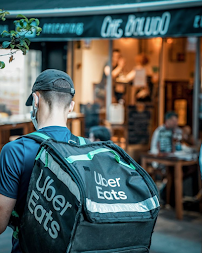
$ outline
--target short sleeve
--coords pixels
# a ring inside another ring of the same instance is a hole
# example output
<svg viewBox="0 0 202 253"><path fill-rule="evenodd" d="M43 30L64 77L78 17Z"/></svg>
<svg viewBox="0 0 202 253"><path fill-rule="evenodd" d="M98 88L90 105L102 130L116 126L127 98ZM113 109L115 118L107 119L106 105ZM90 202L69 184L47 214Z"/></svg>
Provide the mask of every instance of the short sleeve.
<svg viewBox="0 0 202 253"><path fill-rule="evenodd" d="M16 141L10 142L5 145L2 150L0 154L0 194L12 198L17 199L18 193L19 185L21 174L23 170L24 164L24 151L23 142L22 140L18 140Z"/></svg>
<svg viewBox="0 0 202 253"><path fill-rule="evenodd" d="M151 144L150 152L154 154L157 154L158 152L158 148L159 134L160 128L157 128L154 132L152 137Z"/></svg>

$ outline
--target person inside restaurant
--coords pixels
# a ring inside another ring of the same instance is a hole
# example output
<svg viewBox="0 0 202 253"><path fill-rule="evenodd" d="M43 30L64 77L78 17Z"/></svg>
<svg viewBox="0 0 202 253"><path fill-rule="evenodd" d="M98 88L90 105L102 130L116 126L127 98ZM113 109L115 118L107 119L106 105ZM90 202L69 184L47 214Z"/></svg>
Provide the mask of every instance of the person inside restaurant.
<svg viewBox="0 0 202 253"><path fill-rule="evenodd" d="M178 127L178 116L175 112L171 111L165 114L165 119L164 124L158 127L154 132L152 136L150 152L154 154L163 153L168 153L173 151L173 143L172 141L174 137L176 140L176 141L182 137L182 132L181 128ZM160 142L162 138L162 146Z"/></svg>
<svg viewBox="0 0 202 253"><path fill-rule="evenodd" d="M108 77L110 73L110 69L109 62L107 62L104 67L103 70L102 77L100 83L96 85L95 90L95 97L97 101L101 106L101 108L106 106L105 105L106 95L106 91L107 75ZM114 86L115 79L120 75L121 71L122 72L125 65L125 60L121 55L121 53L119 49L114 49L112 55L112 71L111 73L113 82L113 88ZM115 91L114 88L113 89L115 94L114 94L117 99L118 100L119 100L119 96L118 92Z"/></svg>
<svg viewBox="0 0 202 253"><path fill-rule="evenodd" d="M191 133L191 127L187 125L185 125L182 129L182 145L189 146L193 146L194 144L194 139L192 134Z"/></svg>
<svg viewBox="0 0 202 253"><path fill-rule="evenodd" d="M107 141L111 139L111 135L109 129L103 126L93 126L95 127L91 127L89 133L89 138L91 142L98 141Z"/></svg>
<svg viewBox="0 0 202 253"><path fill-rule="evenodd" d="M133 82L133 84L131 88L131 104L135 104L136 101L141 102L150 102L151 100L152 91L153 87L152 76L153 78L153 72L151 67L149 64L149 60L146 54L142 53L137 55L136 54L135 61L136 65L135 66L126 76L127 83L128 82Z"/></svg>

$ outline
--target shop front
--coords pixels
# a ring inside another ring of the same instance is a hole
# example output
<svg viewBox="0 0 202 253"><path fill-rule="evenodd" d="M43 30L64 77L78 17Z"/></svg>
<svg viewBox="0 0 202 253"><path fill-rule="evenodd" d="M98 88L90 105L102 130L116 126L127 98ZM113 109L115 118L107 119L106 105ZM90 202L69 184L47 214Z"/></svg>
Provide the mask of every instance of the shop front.
<svg viewBox="0 0 202 253"><path fill-rule="evenodd" d="M84 108L94 108L98 115L100 124L110 124L115 133L122 131L125 138L125 144L145 145L149 149L151 134L157 126L163 123L165 111L175 110L179 115L179 125L182 127L187 125L191 127L195 139L199 138L199 130L201 110L200 96L201 88L201 69L200 64L202 52L200 38L202 34L202 8L198 0L193 2L188 1L183 5L179 0L177 5L164 6L156 3L156 8L149 3L146 8L144 3L138 10L136 6L126 8L126 4L120 9L111 8L105 9L101 6L92 13L78 10L74 16L66 9L45 10L40 12L35 11L19 10L19 12L29 17L31 15L39 18L42 29L41 35L36 37L34 33L30 36L31 48L40 55L38 71L48 68L57 68L66 71L72 76L76 90L76 111L78 112ZM112 69L118 66L118 61L114 63L114 52L118 52L118 58L123 60L119 73L114 78ZM0 31L13 29L13 18L7 20L0 27ZM105 66L109 66L110 71L106 75ZM13 16L15 11L10 11ZM103 83L103 76L106 77ZM28 72L32 72L30 67Z"/></svg>

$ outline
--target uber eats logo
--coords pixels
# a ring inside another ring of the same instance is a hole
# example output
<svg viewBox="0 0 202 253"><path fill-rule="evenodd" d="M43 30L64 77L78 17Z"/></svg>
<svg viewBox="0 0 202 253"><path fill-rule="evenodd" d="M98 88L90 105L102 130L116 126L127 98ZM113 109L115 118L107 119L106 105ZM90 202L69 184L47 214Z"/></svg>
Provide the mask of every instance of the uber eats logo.
<svg viewBox="0 0 202 253"><path fill-rule="evenodd" d="M29 211L33 214L38 223L42 225L45 230L46 231L47 231L52 238L55 239L58 237L58 232L60 231L60 227L59 223L54 220L53 221L52 213L54 213L50 210L46 210L46 208L39 204L37 204L37 201L41 199L40 198L44 197L47 201L48 202L52 202L52 206L54 211L58 212L61 217L64 213L65 213L67 209L72 207L72 205L67 201L63 195L58 195L54 186L54 180L50 178L50 176L45 177L44 181L42 178L43 174L43 170L41 170L38 180L36 182L36 189L39 191L40 195L35 191L33 189L29 199L28 206Z"/></svg>
<svg viewBox="0 0 202 253"><path fill-rule="evenodd" d="M112 189L109 191L110 190L105 190L107 186L108 187L114 188L117 187L121 187L120 182L120 178L111 179L107 179L103 177L100 173L96 173L94 170L94 178L97 185L96 188L97 195L99 199L114 200L118 200L122 199L123 200L127 199L127 196L124 191L119 191Z"/></svg>

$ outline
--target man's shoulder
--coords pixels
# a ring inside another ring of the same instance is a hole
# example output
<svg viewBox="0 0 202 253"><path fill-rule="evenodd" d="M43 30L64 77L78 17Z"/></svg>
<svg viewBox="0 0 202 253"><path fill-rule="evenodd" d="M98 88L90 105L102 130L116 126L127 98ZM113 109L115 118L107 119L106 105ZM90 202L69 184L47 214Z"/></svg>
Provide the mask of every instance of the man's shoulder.
<svg viewBox="0 0 202 253"><path fill-rule="evenodd" d="M1 151L1 156L7 154L13 154L13 155L17 153L19 154L19 151L22 155L23 154L26 147L30 147L34 142L34 140L26 138L27 137L22 136L22 137L10 142L9 142L3 146L2 150Z"/></svg>
<svg viewBox="0 0 202 253"><path fill-rule="evenodd" d="M160 125L162 126L157 127L154 132L156 132L156 133L166 128L165 127L164 125Z"/></svg>

